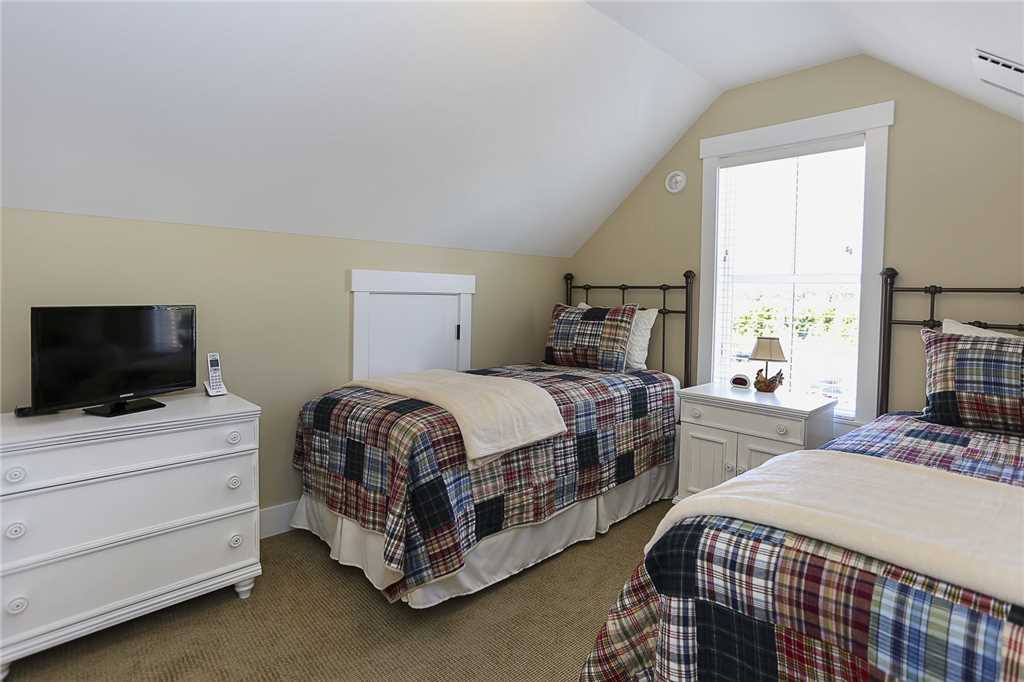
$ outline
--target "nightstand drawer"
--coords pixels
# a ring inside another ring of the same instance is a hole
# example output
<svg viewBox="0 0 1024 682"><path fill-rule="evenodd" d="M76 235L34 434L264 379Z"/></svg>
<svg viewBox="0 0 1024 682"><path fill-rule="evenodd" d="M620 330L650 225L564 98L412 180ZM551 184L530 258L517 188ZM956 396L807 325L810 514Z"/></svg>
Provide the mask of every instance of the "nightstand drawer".
<svg viewBox="0 0 1024 682"><path fill-rule="evenodd" d="M682 418L684 422L722 429L788 443L802 447L804 443L804 424L802 420L788 418L762 413L756 413L743 410L723 408L687 401L684 397Z"/></svg>

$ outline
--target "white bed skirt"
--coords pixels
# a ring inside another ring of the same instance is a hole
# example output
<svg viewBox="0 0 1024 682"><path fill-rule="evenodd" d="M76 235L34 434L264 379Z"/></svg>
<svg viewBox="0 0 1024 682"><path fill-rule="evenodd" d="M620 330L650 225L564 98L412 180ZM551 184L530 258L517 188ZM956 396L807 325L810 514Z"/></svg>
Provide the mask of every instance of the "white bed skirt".
<svg viewBox="0 0 1024 682"><path fill-rule="evenodd" d="M413 608L427 608L454 597L473 593L519 572L581 541L594 539L598 533L604 533L615 523L656 501L672 498L677 488L678 459L674 459L596 497L576 503L541 523L507 529L485 538L467 554L465 566L457 572L421 586L405 595L402 599ZM303 493L291 521L292 527L311 531L329 545L331 558L342 564L360 568L375 587L382 589L400 579L402 575L383 564L384 535L364 529L354 521L333 512L321 502Z"/></svg>

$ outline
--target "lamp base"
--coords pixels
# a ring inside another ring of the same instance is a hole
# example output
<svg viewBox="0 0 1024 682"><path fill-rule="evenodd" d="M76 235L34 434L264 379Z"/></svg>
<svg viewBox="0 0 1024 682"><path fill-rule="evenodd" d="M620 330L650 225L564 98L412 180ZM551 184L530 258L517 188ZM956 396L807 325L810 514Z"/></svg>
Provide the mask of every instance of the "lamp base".
<svg viewBox="0 0 1024 682"><path fill-rule="evenodd" d="M775 375L770 378L767 377L764 371L758 369L754 382L754 387L758 392L773 393L783 384L784 378L782 370L779 370Z"/></svg>

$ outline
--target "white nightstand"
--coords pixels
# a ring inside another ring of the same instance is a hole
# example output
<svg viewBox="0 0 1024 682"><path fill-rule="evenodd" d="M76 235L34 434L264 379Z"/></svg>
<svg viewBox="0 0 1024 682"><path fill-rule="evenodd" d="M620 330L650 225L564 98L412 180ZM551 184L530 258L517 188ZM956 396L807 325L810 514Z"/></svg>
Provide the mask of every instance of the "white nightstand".
<svg viewBox="0 0 1024 682"><path fill-rule="evenodd" d="M772 394L734 388L727 384L709 383L680 390L682 426L681 430L679 480L679 498L718 484L763 463L773 456L797 450L817 448L832 437L835 399L785 393Z"/></svg>

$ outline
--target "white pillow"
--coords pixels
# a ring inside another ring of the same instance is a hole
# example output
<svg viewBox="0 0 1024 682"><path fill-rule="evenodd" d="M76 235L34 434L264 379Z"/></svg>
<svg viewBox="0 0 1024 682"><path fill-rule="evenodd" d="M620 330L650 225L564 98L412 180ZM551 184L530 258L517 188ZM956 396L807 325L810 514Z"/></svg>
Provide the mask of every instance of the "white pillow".
<svg viewBox="0 0 1024 682"><path fill-rule="evenodd" d="M942 332L948 334L953 334L970 336L987 337L1021 338L1013 334L986 329L966 324L950 319L943 319Z"/></svg>
<svg viewBox="0 0 1024 682"><path fill-rule="evenodd" d="M646 369L646 362L652 330L658 316L658 309L638 309L631 327L627 343L625 369ZM580 302L577 307L584 309L592 307L584 302Z"/></svg>

